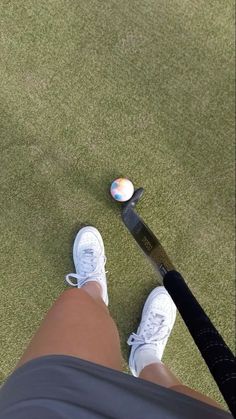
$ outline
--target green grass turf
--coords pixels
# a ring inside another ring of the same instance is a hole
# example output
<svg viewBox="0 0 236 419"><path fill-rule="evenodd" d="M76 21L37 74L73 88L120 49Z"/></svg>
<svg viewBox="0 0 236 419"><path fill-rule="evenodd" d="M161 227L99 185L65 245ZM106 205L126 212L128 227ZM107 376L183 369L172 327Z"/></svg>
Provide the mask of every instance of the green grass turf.
<svg viewBox="0 0 236 419"><path fill-rule="evenodd" d="M122 224L117 205L111 202L107 190L110 180L119 175L130 176L136 187L143 186L146 191L138 211L160 238L176 265L229 345L234 348L234 156L233 131L234 107L233 1L179 0L106 0L28 0L10 1L2 0L0 4L0 100L1 174L0 256L1 380L7 377L51 304L64 289L63 276L73 269L71 250L74 236L81 223L92 223L102 232L106 248L111 312L118 324L121 336L123 353L127 357L126 337L136 327L143 302L156 283L155 274ZM221 397L179 315L163 359L184 383L215 398L223 404Z"/></svg>

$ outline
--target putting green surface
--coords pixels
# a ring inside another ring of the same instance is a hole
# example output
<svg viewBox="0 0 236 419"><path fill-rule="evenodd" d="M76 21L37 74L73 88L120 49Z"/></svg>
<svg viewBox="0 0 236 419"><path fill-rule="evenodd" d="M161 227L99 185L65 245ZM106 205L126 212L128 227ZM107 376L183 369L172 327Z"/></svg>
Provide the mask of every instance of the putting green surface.
<svg viewBox="0 0 236 419"><path fill-rule="evenodd" d="M120 175L131 177L136 187L145 187L145 194L137 210L158 236L175 264L230 347L234 348L234 148L234 53L233 1L133 0L129 1L69 0L39 0L10 1L2 0L0 4L0 139L1 154L0 259L0 303L1 381L8 376L51 304L64 289L64 275L73 270L71 250L75 234L82 223L92 224L102 232L106 250L111 312L119 327L124 357L128 355L126 339L137 325L141 308L148 294L156 284L155 273L121 222L118 204L112 203L107 191L110 181ZM179 315L163 359L184 383L216 399L225 406L220 394L182 320Z"/></svg>

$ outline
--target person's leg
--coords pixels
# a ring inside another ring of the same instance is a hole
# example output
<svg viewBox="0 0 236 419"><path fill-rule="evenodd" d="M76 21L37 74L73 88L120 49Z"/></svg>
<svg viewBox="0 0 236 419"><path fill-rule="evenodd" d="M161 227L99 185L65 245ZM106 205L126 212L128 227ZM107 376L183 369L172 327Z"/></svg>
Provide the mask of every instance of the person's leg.
<svg viewBox="0 0 236 419"><path fill-rule="evenodd" d="M116 325L110 315L108 310L101 297L101 292L96 282L91 282L80 289L70 289L64 292L57 300L49 311L18 364L17 367L33 359L41 356L55 354L66 355L70 355L118 370L122 370L122 358L120 348L119 336Z"/></svg>
<svg viewBox="0 0 236 419"><path fill-rule="evenodd" d="M137 333L133 333L129 338L128 343L131 347L129 362L130 368L133 375L140 378L187 395L219 408L221 407L215 401L184 385L180 381L161 361L163 353L176 318L176 308L170 296L164 287L156 287L151 293L146 301L143 309L142 318Z"/></svg>
<svg viewBox="0 0 236 419"><path fill-rule="evenodd" d="M103 242L100 233L94 227L85 227L79 231L74 242L73 255L76 273L67 275L66 279L68 283L81 289L71 289L66 291L59 297L50 310L36 333L17 366L18 367L30 360L44 355L57 354L70 355L118 370L122 370L122 359L119 336L116 325L110 315L107 307L108 303L107 285L106 281L105 266L106 261Z"/></svg>
<svg viewBox="0 0 236 419"><path fill-rule="evenodd" d="M216 407L221 408L217 402L206 396L194 390L187 386L183 385L175 375L171 372L169 368L162 363L159 362L148 365L143 369L139 375L139 378L152 382L171 389L178 392L194 398L211 405Z"/></svg>

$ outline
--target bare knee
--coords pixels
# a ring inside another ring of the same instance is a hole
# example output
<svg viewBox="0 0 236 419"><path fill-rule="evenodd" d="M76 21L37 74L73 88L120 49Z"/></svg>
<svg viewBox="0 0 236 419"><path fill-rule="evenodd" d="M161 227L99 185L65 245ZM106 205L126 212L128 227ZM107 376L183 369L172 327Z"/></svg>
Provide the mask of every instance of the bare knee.
<svg viewBox="0 0 236 419"><path fill-rule="evenodd" d="M87 306L91 308L92 304L94 308L98 306L108 313L109 313L109 311L107 307L103 301L102 298L93 298L91 294L85 291L87 290L80 288L70 288L66 290L65 290L58 299L55 304L57 305L60 304L67 306L73 307L74 304L77 309L78 309L78 304L79 304L81 308Z"/></svg>

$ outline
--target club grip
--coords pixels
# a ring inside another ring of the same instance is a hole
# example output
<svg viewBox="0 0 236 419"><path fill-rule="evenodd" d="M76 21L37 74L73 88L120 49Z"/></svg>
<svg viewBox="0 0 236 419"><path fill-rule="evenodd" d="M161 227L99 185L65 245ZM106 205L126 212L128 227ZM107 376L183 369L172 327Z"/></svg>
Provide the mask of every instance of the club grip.
<svg viewBox="0 0 236 419"><path fill-rule="evenodd" d="M236 364L235 357L202 308L190 290L179 272L173 270L166 273L163 280L163 284L172 298L186 325L208 367L218 386L232 414L236 417Z"/></svg>

